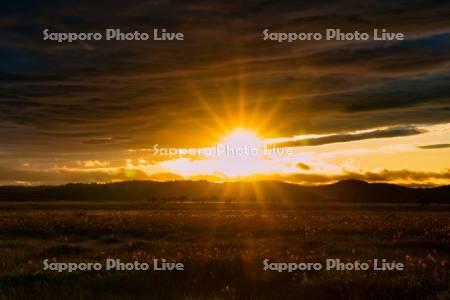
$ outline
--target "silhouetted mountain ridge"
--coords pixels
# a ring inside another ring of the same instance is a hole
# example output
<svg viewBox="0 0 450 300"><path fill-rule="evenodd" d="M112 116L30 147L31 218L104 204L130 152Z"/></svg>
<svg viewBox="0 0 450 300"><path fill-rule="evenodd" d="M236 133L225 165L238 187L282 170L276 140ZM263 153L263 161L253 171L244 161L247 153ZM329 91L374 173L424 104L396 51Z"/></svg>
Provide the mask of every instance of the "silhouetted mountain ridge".
<svg viewBox="0 0 450 300"><path fill-rule="evenodd" d="M68 184L60 186L46 186L28 187L18 186L0 187L0 201L67 200L112 200L135 201L218 201L237 202L260 201L305 203L324 202L385 203L450 203L450 186L445 186L433 188L413 188L383 183L369 183L357 180L345 180L334 184L318 186L304 186L282 182L274 181L242 182L233 182L217 183L205 181L171 181L167 182L145 181L135 181L101 184Z"/></svg>

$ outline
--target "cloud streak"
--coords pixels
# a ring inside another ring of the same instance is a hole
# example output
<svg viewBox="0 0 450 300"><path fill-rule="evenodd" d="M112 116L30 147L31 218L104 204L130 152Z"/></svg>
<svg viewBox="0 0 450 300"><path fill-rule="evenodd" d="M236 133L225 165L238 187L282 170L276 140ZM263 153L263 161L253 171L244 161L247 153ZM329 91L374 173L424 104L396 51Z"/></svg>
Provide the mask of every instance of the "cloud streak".
<svg viewBox="0 0 450 300"><path fill-rule="evenodd" d="M322 137L305 139L284 142L275 144L274 147L297 147L312 146L316 146L334 143L338 143L356 141L370 139L387 138L407 136L416 135L421 134L426 132L426 130L413 127L391 127L393 128L382 129L359 133L346 133L330 135Z"/></svg>
<svg viewBox="0 0 450 300"><path fill-rule="evenodd" d="M430 145L418 146L418 148L423 149L441 149L450 148L450 144L434 144Z"/></svg>

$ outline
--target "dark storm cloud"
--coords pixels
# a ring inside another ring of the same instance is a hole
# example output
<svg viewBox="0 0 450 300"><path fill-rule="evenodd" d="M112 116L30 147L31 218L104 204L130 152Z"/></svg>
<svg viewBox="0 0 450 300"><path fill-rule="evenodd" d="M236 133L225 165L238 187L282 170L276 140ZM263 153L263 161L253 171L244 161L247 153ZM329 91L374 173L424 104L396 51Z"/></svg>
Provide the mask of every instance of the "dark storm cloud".
<svg viewBox="0 0 450 300"><path fill-rule="evenodd" d="M369 88L351 95L361 100L357 102L354 101L345 105L346 110L353 111L361 111L408 107L424 103L428 103L447 104L449 100L450 90L450 75L433 76L417 79L399 79L387 82L377 87ZM344 98L350 95L340 95Z"/></svg>
<svg viewBox="0 0 450 300"><path fill-rule="evenodd" d="M205 101L216 114L224 116L224 98L230 110L237 110L239 97L244 89L247 111L252 112L256 106L265 113L282 102L274 118L275 123L285 123L278 133L283 136L290 136L305 131L309 133L331 133L405 124L449 122L450 35L450 3L446 1L367 1L362 4L357 0L308 2L300 1L226 1L213 3L209 1L133 1L112 1L8 1L2 4L0 23L0 150L21 154L25 148L37 156L54 150L56 156L73 152L83 153L95 150L117 150L147 148L154 143L195 147L216 123L201 103ZM337 27L347 30L371 31L375 27L404 32L408 40L401 42L305 42L282 44L262 40L262 30L268 28L274 31L319 31ZM187 40L178 43L140 42L78 42L62 44L42 40L42 30L80 32L119 28L126 30L150 31L155 27L184 32ZM113 137L128 137L119 142Z"/></svg>
<svg viewBox="0 0 450 300"><path fill-rule="evenodd" d="M448 70L450 61L450 33L423 37L390 44L382 43L378 44L373 44L369 47L364 44L358 44L328 50L324 52L319 52L309 55L305 63L320 69L321 68L330 72L334 69L342 73L357 70L366 74L375 76L380 75L391 77L395 77L405 75L411 75L431 72L438 72Z"/></svg>
<svg viewBox="0 0 450 300"><path fill-rule="evenodd" d="M291 147L314 146L323 145L333 143L348 142L368 139L385 138L407 136L415 135L427 132L424 130L412 127L394 127L392 128L383 129L360 133L348 133L338 134L315 138L297 140L280 143L275 144L276 147Z"/></svg>

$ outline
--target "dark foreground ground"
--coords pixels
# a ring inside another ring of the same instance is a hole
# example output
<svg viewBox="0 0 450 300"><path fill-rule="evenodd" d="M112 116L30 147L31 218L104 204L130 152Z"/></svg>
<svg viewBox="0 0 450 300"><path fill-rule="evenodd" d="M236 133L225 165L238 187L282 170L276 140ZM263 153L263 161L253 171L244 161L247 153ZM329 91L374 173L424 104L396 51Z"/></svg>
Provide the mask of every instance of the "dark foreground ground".
<svg viewBox="0 0 450 300"><path fill-rule="evenodd" d="M0 299L264 299L450 299L450 212L448 207L394 206L378 206L282 207L258 205L193 204L149 205L135 205L134 209L127 204L109 203L63 203L53 202L36 204L22 202L18 204L0 203ZM47 258L55 262L103 262L107 257L130 261L151 261L154 257L180 261L185 264L185 272L157 271L112 271L61 273L44 271L42 261ZM262 270L265 257L274 261L324 262L325 258L339 258L344 261L367 261L374 258L384 258L404 262L406 271L318 271L283 273Z"/></svg>

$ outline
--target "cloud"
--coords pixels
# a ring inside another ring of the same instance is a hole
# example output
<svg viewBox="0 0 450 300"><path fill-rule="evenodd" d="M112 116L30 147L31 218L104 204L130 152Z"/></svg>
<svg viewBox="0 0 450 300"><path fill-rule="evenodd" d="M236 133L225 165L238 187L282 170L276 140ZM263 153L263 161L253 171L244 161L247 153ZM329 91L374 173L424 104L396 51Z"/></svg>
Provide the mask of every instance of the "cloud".
<svg viewBox="0 0 450 300"><path fill-rule="evenodd" d="M83 166L87 168L92 168L96 167L99 168L104 167L108 167L110 164L110 162L106 161L92 160L88 160L86 161L77 161L77 164L81 166Z"/></svg>
<svg viewBox="0 0 450 300"><path fill-rule="evenodd" d="M137 168L115 168L93 169L78 169L62 168L50 170L32 170L8 168L0 167L0 183L4 183L25 182L29 184L62 184L70 182L77 183L100 182L126 181L131 180L148 180L163 181L180 180L184 179L183 177L172 173L158 173L150 175L143 171Z"/></svg>
<svg viewBox="0 0 450 300"><path fill-rule="evenodd" d="M387 169L376 172L345 172L341 174L330 174L308 173L300 173L281 175L264 175L262 174L252 177L252 179L263 180L273 180L289 182L300 184L310 184L314 185L321 184L326 184L344 180L353 179L371 182L399 183L414 186L447 184L450 179L450 171L449 169L436 172L425 172L409 170L390 170Z"/></svg>
<svg viewBox="0 0 450 300"><path fill-rule="evenodd" d="M130 137L108 137L106 138L99 138L83 141L84 144L92 145L101 144L106 144L123 141L127 141L131 139Z"/></svg>
<svg viewBox="0 0 450 300"><path fill-rule="evenodd" d="M211 175L207 174L188 177L184 177L173 173L162 173L149 174L137 168L78 169L62 168L51 170L30 170L6 168L0 168L0 183L5 184L52 184L50 185L69 183L107 182L137 180L171 181L178 180L204 180L216 182L222 182L230 179L217 175ZM397 183L414 186L433 185L433 186L447 184L450 179L450 169L446 169L434 172L426 172L403 169L401 170L392 170L386 169L378 171L363 172L353 171L345 171L342 173L328 174L309 172L309 170L303 169L303 164L300 163L299 168L308 172L303 172L287 174L258 174L234 178L233 181L245 181L272 180L311 185L326 184L344 180L353 179L361 180L369 182L376 182Z"/></svg>
<svg viewBox="0 0 450 300"><path fill-rule="evenodd" d="M369 139L398 137L415 135L425 133L426 130L413 127L391 127L393 128L382 129L359 133L346 133L330 135L322 137L305 139L284 142L275 144L275 147L294 147L311 146L315 146L333 143L348 142Z"/></svg>
<svg viewBox="0 0 450 300"><path fill-rule="evenodd" d="M149 180L160 181L171 181L182 180L186 179L184 177L177 174L165 172L166 173L158 173L150 175L149 175L147 179Z"/></svg>
<svg viewBox="0 0 450 300"><path fill-rule="evenodd" d="M434 144L430 145L418 146L418 148L425 149L439 149L450 148L450 144Z"/></svg>
<svg viewBox="0 0 450 300"><path fill-rule="evenodd" d="M208 146L224 124L234 128L242 108L245 121L272 117L265 123L281 137L303 134L327 134L327 137L307 141L314 145L363 139L420 134L412 129L356 135L339 133L400 125L450 123L449 96L450 64L449 19L444 13L450 9L449 1L366 1L364 5L355 0L333 1L266 1L256 0L213 3L204 0L184 1L134 1L124 6L122 1L113 0L106 2L51 2L51 11L45 1L6 1L0 13L0 57L7 57L0 62L0 140L1 150L0 163L13 167L17 160L27 158L33 166L37 164L47 169L62 161L127 159L127 149L148 149L154 144L179 147ZM321 41L279 44L261 40L264 27L278 32L321 31L338 26L346 31L372 31L375 26L405 33L407 40L399 42L361 42ZM47 28L55 32L81 32L102 31L113 26L128 31L150 32L156 27L185 33L186 40L178 43L130 42L102 41L62 44L42 40L42 30Z"/></svg>
<svg viewBox="0 0 450 300"><path fill-rule="evenodd" d="M306 164L300 162L295 165L300 169L305 170L307 171L311 169L311 167Z"/></svg>

